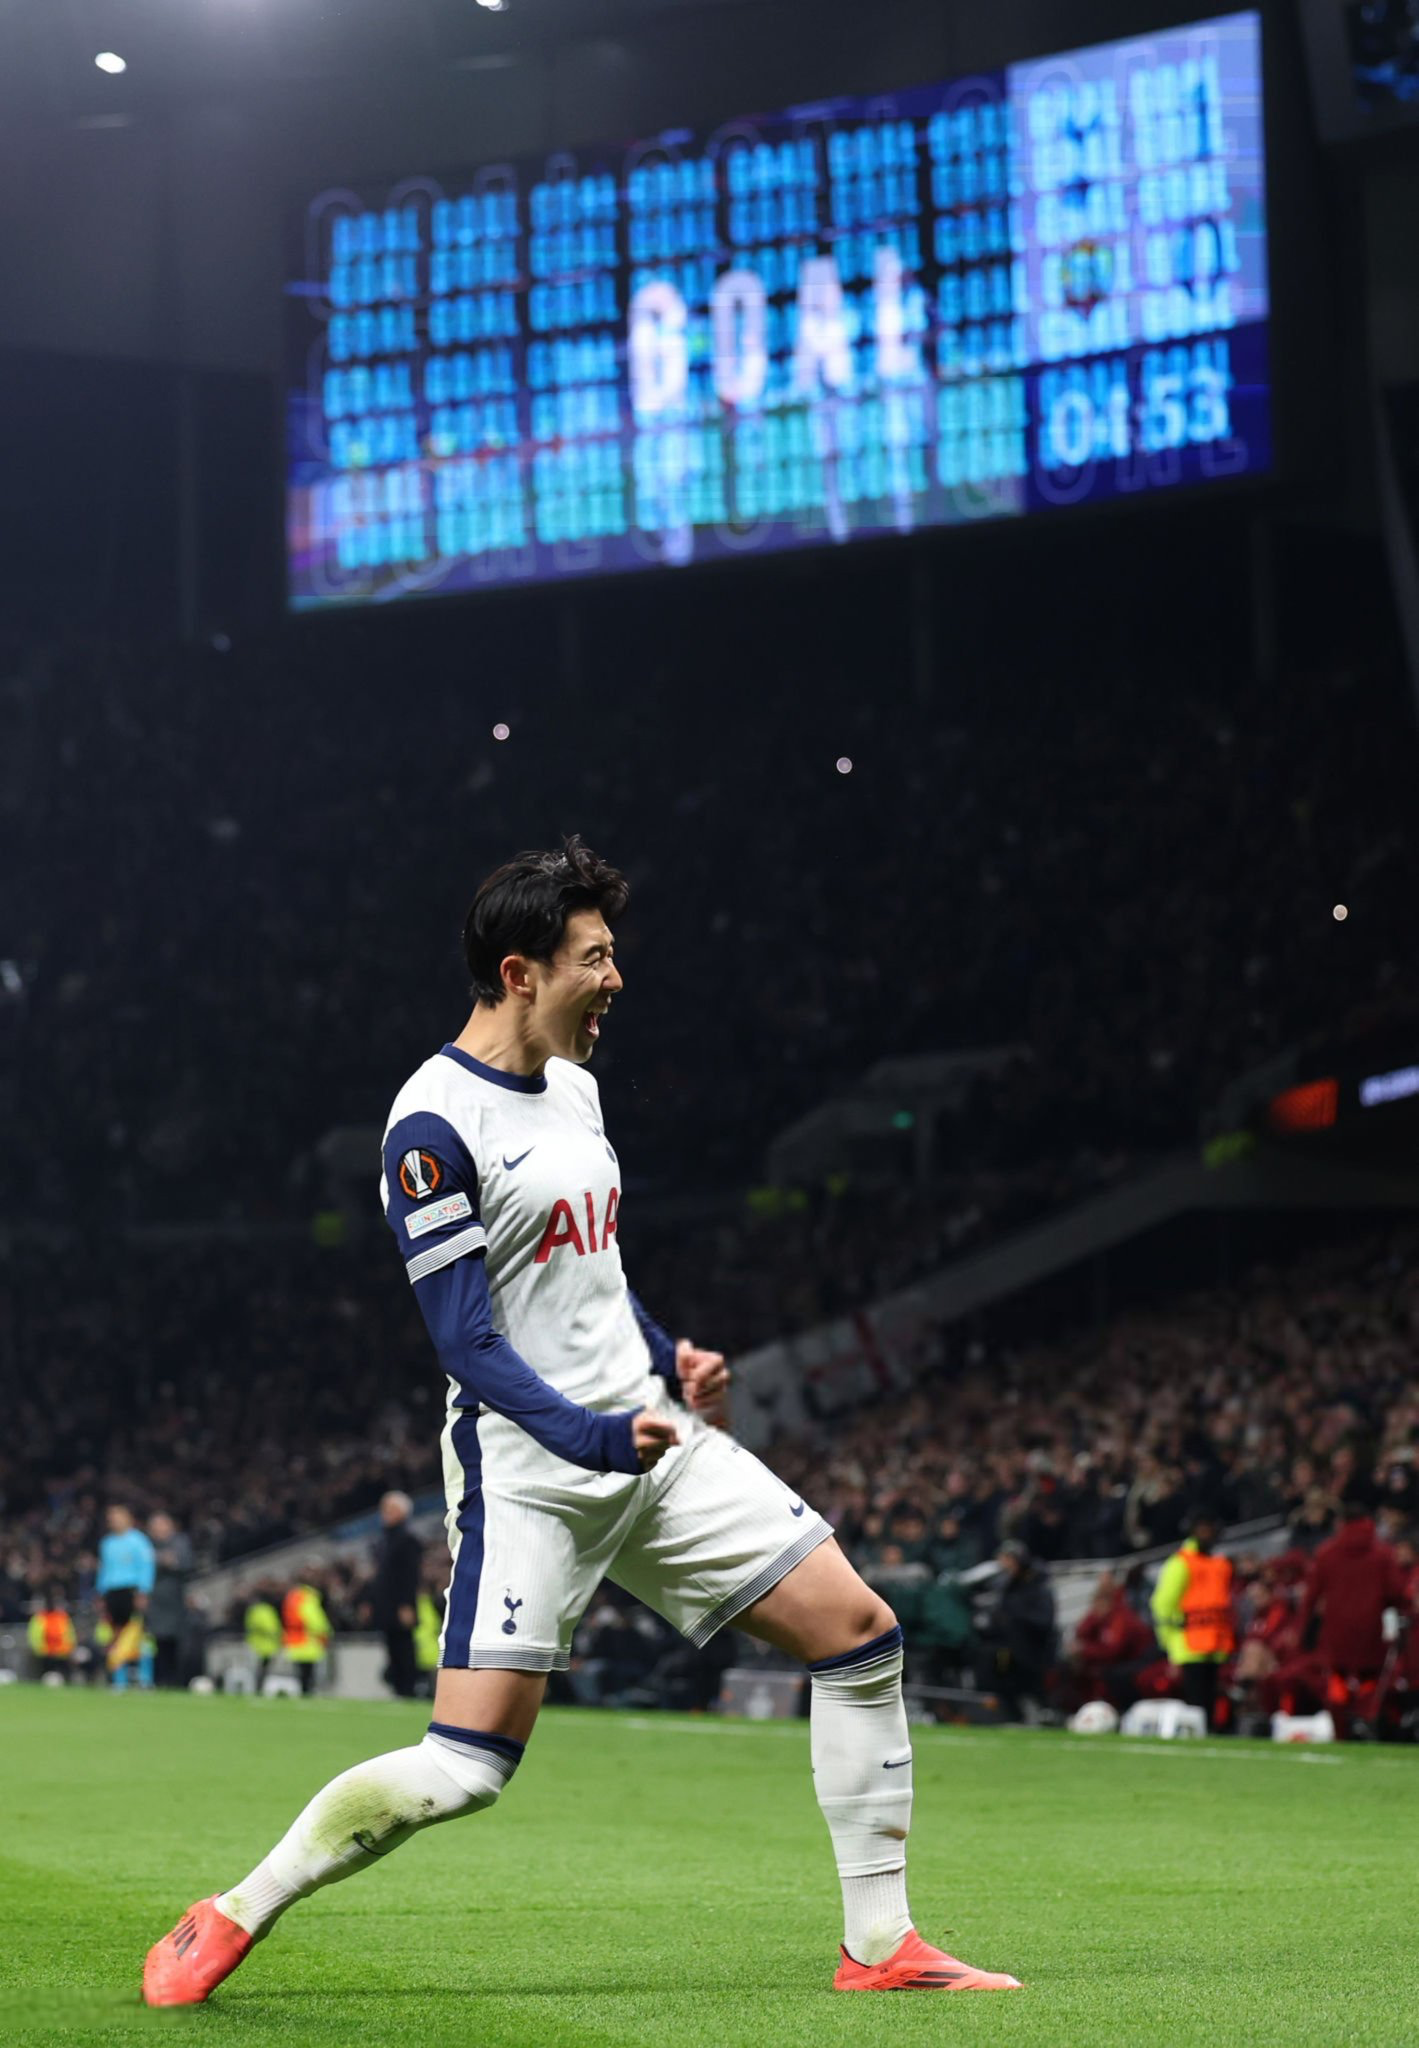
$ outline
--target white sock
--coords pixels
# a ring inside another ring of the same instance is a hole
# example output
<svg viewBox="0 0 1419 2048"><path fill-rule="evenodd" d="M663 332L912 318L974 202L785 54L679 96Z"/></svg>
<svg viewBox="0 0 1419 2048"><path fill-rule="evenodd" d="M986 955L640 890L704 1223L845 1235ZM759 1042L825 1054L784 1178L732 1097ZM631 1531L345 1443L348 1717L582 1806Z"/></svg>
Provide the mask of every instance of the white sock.
<svg viewBox="0 0 1419 2048"><path fill-rule="evenodd" d="M317 1793L269 1855L236 1887L216 1898L217 1909L258 1939L295 1900L369 1867L424 1827L493 1805L516 1768L525 1746L508 1738L434 1723L421 1744L385 1754L347 1770Z"/></svg>
<svg viewBox="0 0 1419 2048"><path fill-rule="evenodd" d="M902 1633L898 1626L853 1652L809 1666L812 1687L811 1744L815 1791L830 1832L842 1886L844 1909L844 1947L852 1959L868 1965L886 1960L912 1928L906 1893L904 1845L910 1828L912 1801L912 1756L902 1696Z"/></svg>

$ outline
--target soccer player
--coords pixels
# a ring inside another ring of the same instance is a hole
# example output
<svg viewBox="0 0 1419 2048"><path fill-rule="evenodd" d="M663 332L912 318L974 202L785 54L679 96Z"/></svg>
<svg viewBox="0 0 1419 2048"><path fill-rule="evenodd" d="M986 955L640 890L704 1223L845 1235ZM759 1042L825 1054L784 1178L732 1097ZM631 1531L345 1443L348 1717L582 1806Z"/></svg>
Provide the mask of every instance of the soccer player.
<svg viewBox="0 0 1419 2048"><path fill-rule="evenodd" d="M891 1610L855 1573L820 1517L722 1429L729 1376L721 1355L666 1335L627 1288L619 1251L620 1168L587 1067L621 983L611 929L629 897L624 878L574 837L559 851L520 855L482 883L464 928L475 1007L461 1035L424 1063L396 1096L385 1135L383 1195L388 1219L449 1385L443 1452L452 1565L432 1721L423 1741L349 1769L317 1794L278 1844L233 1888L195 1904L147 1955L143 1995L153 2006L202 2002L298 1899L374 1865L420 1828L492 1807L521 1765L551 1671L567 1669L572 1633L599 1580L608 1575L701 1646L727 1621L807 1663L812 1681L812 1774L841 1878L845 1927L835 1989L1018 1989L1014 1977L977 1970L927 1945L914 1930L905 1893L905 1847L912 1807L912 1756L902 1698L902 1636Z"/></svg>

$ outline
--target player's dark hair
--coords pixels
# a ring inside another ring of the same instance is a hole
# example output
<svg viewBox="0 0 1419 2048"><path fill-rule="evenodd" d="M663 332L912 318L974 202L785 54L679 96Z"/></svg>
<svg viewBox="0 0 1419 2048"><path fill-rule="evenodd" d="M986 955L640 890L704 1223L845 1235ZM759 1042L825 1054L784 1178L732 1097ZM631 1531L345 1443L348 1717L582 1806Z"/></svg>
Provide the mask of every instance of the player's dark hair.
<svg viewBox="0 0 1419 2048"><path fill-rule="evenodd" d="M597 909L609 926L625 910L630 890L623 874L595 854L576 833L559 850L523 852L491 874L480 886L464 923L463 948L475 1002L496 1006L505 995L500 973L501 961L512 953L545 962L551 960L561 942L569 916L580 910Z"/></svg>

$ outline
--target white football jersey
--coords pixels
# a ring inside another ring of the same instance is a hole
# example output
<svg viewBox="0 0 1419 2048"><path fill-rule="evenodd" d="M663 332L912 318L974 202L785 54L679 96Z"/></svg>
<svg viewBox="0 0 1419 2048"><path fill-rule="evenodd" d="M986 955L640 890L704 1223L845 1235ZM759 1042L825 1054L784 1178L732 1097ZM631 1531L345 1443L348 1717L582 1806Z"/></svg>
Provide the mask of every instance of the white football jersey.
<svg viewBox="0 0 1419 2048"><path fill-rule="evenodd" d="M616 1155L605 1133L596 1083L584 1069L562 1059L548 1060L544 1077L522 1077L490 1067L447 1045L418 1069L396 1096L385 1133L381 1201L416 1289L460 1259L484 1257L492 1326L538 1376L566 1400L600 1413L664 1406L666 1380L653 1373L650 1349L631 1303L619 1249L620 1176ZM615 1491L637 1483L629 1474L586 1469L558 1455L508 1416L487 1409L450 1370L446 1465L458 1415L482 1414L474 1433L483 1482L507 1491ZM464 1477L449 1471L450 1486L469 1481L469 1444L458 1453Z"/></svg>

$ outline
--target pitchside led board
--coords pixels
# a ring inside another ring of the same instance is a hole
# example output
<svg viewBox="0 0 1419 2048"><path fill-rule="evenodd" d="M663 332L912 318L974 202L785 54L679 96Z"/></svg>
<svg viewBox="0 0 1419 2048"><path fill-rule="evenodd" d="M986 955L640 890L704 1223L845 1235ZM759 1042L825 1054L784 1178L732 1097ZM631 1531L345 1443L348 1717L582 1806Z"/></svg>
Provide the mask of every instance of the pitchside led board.
<svg viewBox="0 0 1419 2048"><path fill-rule="evenodd" d="M592 147L445 177L413 176L381 193L325 192L309 205L290 291L288 531L290 603L305 608L451 593L827 544L1102 500L1127 500L1269 467L1268 286L1259 18L1247 12L933 86L731 120L707 134L675 129L629 147Z"/></svg>

